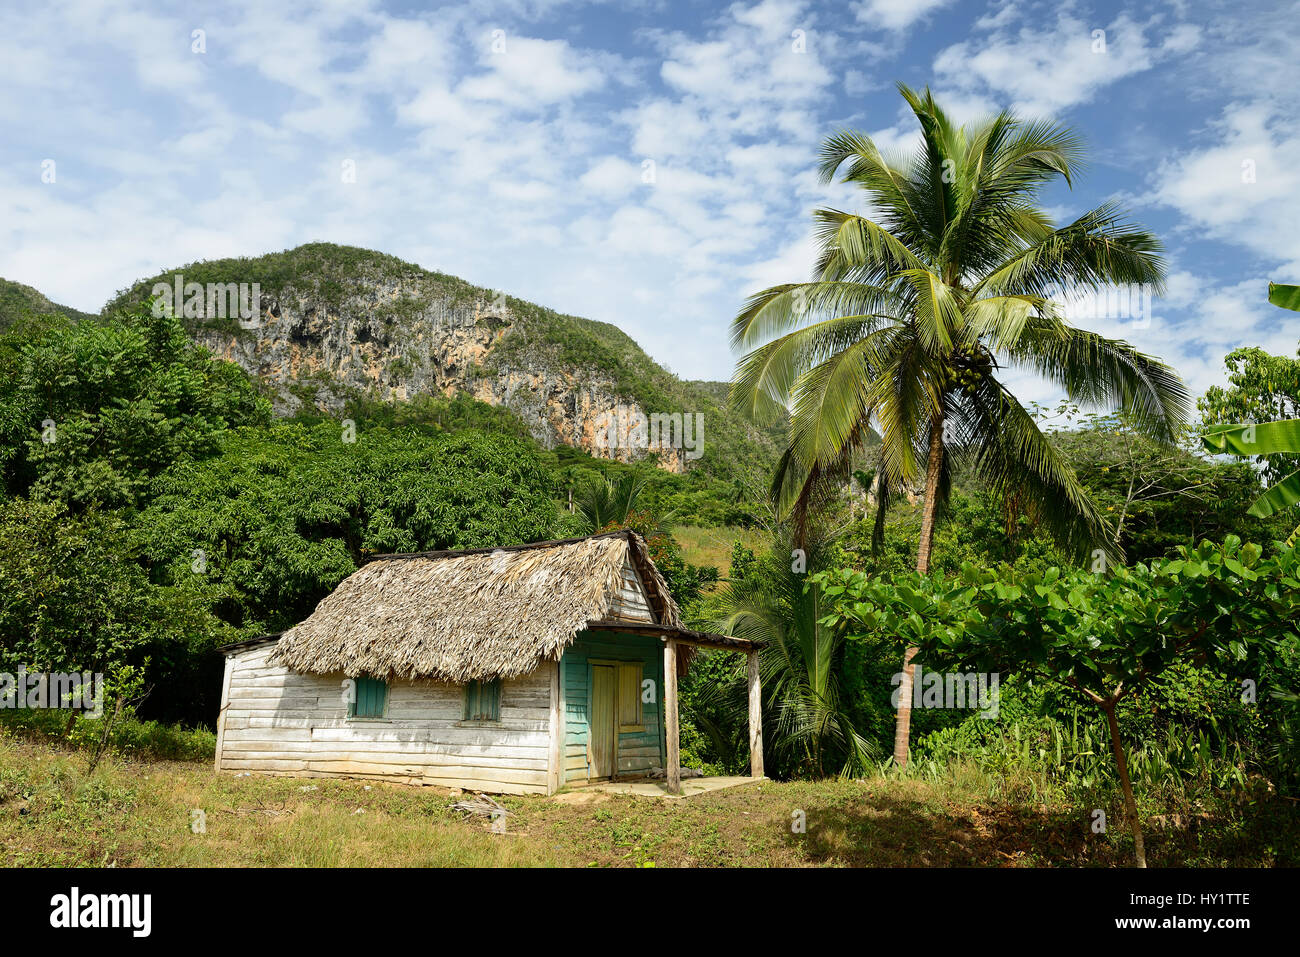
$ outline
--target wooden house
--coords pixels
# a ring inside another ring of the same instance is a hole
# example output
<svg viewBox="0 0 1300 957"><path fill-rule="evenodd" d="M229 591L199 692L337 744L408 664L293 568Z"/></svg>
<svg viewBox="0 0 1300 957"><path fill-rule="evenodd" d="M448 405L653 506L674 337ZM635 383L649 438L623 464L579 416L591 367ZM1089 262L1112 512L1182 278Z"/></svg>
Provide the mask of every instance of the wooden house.
<svg viewBox="0 0 1300 957"><path fill-rule="evenodd" d="M749 656L751 774L763 774L757 650L748 640L684 629L677 608L641 537L628 530L582 538L502 548L376 556L342 582L304 622L285 632L228 646L215 752L217 771L374 778L504 793L552 793L562 787L640 776L663 775L671 792L680 792L677 681L696 646L743 652Z"/></svg>

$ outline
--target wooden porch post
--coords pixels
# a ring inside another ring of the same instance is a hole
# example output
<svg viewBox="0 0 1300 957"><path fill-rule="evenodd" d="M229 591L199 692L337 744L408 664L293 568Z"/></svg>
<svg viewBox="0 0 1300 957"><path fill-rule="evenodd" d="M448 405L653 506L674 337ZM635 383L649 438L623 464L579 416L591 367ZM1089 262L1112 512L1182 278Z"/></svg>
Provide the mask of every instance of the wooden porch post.
<svg viewBox="0 0 1300 957"><path fill-rule="evenodd" d="M677 642L669 637L665 642L664 653L664 687L666 746L666 775L668 792L674 794L681 794L680 773L680 754L677 676Z"/></svg>
<svg viewBox="0 0 1300 957"><path fill-rule="evenodd" d="M751 650L747 653L748 675L748 707L749 743L751 762L751 776L757 778L764 776L764 766L761 718L761 689L759 663L759 651Z"/></svg>
<svg viewBox="0 0 1300 957"><path fill-rule="evenodd" d="M553 794L563 786L565 776L564 767L565 748L564 743L566 729L565 724L565 710L563 702L563 684L562 677L563 665L562 659L556 661L550 676L550 695L548 769L547 794Z"/></svg>

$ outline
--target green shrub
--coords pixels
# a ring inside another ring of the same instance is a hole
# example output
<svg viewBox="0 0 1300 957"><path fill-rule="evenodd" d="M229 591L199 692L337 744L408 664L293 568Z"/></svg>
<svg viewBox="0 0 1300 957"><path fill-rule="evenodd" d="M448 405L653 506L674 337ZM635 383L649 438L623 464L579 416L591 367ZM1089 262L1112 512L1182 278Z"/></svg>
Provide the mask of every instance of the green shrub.
<svg viewBox="0 0 1300 957"><path fill-rule="evenodd" d="M216 733L203 728L188 728L128 717L119 720L111 735L110 749L119 756L147 760L212 761L215 756ZM92 751L101 731L100 720L56 709L7 709L0 712L0 731L38 740L58 743L79 750ZM0 793L6 782L0 781Z"/></svg>

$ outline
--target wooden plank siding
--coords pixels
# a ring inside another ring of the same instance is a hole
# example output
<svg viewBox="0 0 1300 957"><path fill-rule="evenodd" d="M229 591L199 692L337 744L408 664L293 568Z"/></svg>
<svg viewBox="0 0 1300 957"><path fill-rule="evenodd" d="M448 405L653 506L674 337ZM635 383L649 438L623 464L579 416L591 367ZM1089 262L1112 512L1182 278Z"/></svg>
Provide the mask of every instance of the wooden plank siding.
<svg viewBox="0 0 1300 957"><path fill-rule="evenodd" d="M385 716L380 719L348 719L341 676L302 675L266 663L274 645L269 643L234 652L229 659L228 697L223 703L217 770L283 774L306 777L341 776L384 779L504 793L547 793L553 789L549 771L550 761L552 691L551 668L544 667L524 677L503 681L499 722L463 722L463 686L433 681L394 681L389 686Z"/></svg>
<svg viewBox="0 0 1300 957"><path fill-rule="evenodd" d="M624 564L621 573L622 582L618 593L607 616L610 619L655 623L655 615L649 604L648 597L640 577L634 565L629 561Z"/></svg>
<svg viewBox="0 0 1300 957"><path fill-rule="evenodd" d="M642 704L644 727L641 731L617 733L616 770L617 775L643 774L653 769L663 767L662 750L662 644L657 637L604 631L580 633L562 657L563 696L565 703L564 781L568 783L584 783L590 778L589 755L590 661L635 661L643 666L643 677L654 681L655 702Z"/></svg>

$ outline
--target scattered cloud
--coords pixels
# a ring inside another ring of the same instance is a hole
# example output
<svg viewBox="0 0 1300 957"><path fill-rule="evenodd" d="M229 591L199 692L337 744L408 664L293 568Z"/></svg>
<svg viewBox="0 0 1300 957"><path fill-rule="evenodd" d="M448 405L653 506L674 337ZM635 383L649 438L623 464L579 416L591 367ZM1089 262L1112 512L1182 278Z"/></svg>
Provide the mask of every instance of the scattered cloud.
<svg viewBox="0 0 1300 957"><path fill-rule="evenodd" d="M1166 26L1157 18L1141 24L1124 12L1108 24L1098 24L1062 12L1051 27L1025 25L1015 30L999 18L985 21L991 30L987 36L962 41L945 48L935 57L934 68L938 84L956 91L1009 98L1013 107L1029 115L1054 114L1092 98L1098 91L1132 75L1146 71L1168 57L1186 53L1198 44L1201 29L1191 23Z"/></svg>
<svg viewBox="0 0 1300 957"><path fill-rule="evenodd" d="M1300 280L1300 187L1300 175L1294 159L1300 155L1300 130L1295 119L1278 115L1264 102L1230 104L1211 125L1213 143L1179 152L1160 165L1148 200L1175 208L1183 219L1182 232L1195 231L1221 241L1249 249L1268 264L1279 263L1288 276Z"/></svg>
<svg viewBox="0 0 1300 957"><path fill-rule="evenodd" d="M855 12L858 19L870 25L896 31L905 30L935 11L952 4L952 0L865 0L855 5Z"/></svg>
<svg viewBox="0 0 1300 957"><path fill-rule="evenodd" d="M895 79L935 88L947 110L962 123L1009 104L1029 113L1073 113L1109 164L1074 195L1049 199L1072 212L1119 194L1154 218L1180 266L1149 330L1128 329L1134 342L1171 359L1196 387L1221 379L1221 355L1248 340L1293 353L1297 329L1261 299L1267 277L1300 279L1300 178L1289 159L1299 154L1300 36L1241 16L1225 1L1099 16L1083 3L1011 0L974 10L943 0L862 0L846 18L840 5L818 0L740 0L707 6L550 0L464 0L426 11L373 0L291 0L283 4L16 0L0 9L0 120L9 134L0 141L0 276L31 284L60 302L94 310L130 281L177 264L216 256L255 255L318 239L369 246L573 313L616 323L681 375L721 379L733 368L726 326L746 296L769 284L807 276L815 257L809 213L818 205L863 210L856 190L816 178L818 143L833 128L864 129L885 148L906 152L918 141L915 121L892 89ZM1151 98L1140 132L1107 111L1138 94ZM56 181L42 182L44 160L57 164ZM1105 52L1094 52L1093 30L1105 30ZM1140 134L1144 160L1131 161ZM1249 159L1255 182L1241 179Z"/></svg>

